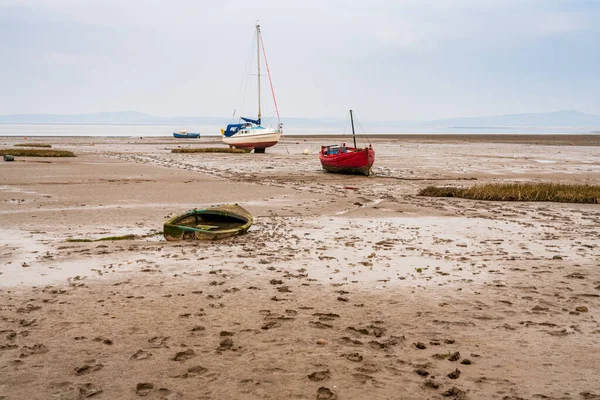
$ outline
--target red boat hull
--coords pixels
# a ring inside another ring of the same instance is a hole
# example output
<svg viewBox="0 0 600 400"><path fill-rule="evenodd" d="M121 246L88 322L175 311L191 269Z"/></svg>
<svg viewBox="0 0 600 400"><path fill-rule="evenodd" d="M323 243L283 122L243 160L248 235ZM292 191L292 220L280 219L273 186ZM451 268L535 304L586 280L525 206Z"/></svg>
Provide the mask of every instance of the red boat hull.
<svg viewBox="0 0 600 400"><path fill-rule="evenodd" d="M336 154L329 154L329 146L323 146L319 155L322 166L327 172L336 173L370 175L371 168L375 159L375 152L371 147L360 149L356 149L349 147L345 147L343 152L340 152Z"/></svg>

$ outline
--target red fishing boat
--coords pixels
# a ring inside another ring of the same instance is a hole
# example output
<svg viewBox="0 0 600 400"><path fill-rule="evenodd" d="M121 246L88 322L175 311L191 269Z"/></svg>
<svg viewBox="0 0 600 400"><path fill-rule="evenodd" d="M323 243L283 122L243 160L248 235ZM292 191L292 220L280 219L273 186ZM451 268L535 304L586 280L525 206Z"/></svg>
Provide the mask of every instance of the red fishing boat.
<svg viewBox="0 0 600 400"><path fill-rule="evenodd" d="M375 153L371 145L363 148L357 148L355 136L353 116L352 110L350 110L350 115L353 135L354 147L346 146L344 142L342 145L336 145L322 146L319 156L322 166L327 172L347 174L360 174L369 176L371 173L371 169L375 159Z"/></svg>

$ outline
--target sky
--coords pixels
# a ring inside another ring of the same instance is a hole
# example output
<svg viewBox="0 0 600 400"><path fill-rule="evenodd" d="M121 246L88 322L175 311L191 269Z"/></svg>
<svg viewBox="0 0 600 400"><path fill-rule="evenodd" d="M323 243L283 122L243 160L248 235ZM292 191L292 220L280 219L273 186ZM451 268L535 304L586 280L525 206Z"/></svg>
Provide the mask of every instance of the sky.
<svg viewBox="0 0 600 400"><path fill-rule="evenodd" d="M230 116L234 109L254 107L241 104L240 91L249 75L248 70L256 19L260 23L277 102L284 121L285 117L344 118L352 108L364 119L401 120L409 121L572 109L600 115L600 0L304 0L300 1L266 0L0 0L0 115L37 113L70 114L134 110L158 116L184 116L217 117ZM266 77L263 81L263 102L268 113L272 110Z"/></svg>

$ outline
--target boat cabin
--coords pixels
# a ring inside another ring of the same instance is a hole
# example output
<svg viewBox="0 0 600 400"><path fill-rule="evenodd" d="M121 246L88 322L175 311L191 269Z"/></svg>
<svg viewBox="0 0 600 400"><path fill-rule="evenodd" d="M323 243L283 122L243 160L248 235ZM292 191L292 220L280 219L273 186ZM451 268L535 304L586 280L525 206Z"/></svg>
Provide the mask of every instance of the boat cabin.
<svg viewBox="0 0 600 400"><path fill-rule="evenodd" d="M326 155L334 155L344 153L346 153L348 150L344 143L342 146L338 145L322 146L321 152Z"/></svg>

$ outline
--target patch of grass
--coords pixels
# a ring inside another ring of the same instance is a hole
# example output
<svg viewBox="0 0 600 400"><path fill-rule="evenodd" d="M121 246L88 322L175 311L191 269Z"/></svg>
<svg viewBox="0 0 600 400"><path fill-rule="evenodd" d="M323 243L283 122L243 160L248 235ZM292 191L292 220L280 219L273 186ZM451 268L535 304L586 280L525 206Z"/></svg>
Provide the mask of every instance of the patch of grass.
<svg viewBox="0 0 600 400"><path fill-rule="evenodd" d="M22 147L30 147L47 148L51 148L52 146L53 145L42 143L18 143L20 144L16 144L13 146Z"/></svg>
<svg viewBox="0 0 600 400"><path fill-rule="evenodd" d="M70 238L66 239L66 242L88 242L109 241L130 240L132 240L138 238L138 236L133 234L129 234L127 235L117 236L105 237L93 240L92 239L78 238Z"/></svg>
<svg viewBox="0 0 600 400"><path fill-rule="evenodd" d="M128 240L132 240L136 238L137 236L133 234L127 234L129 235L116 236L106 237L95 240L98 241L109 241Z"/></svg>
<svg viewBox="0 0 600 400"><path fill-rule="evenodd" d="M421 190L418 194L419 196L438 197L455 197L478 200L501 201L542 202L580 203L593 204L600 204L600 186L596 185L578 185L550 183L514 183L512 184L492 184L476 185L470 188L437 187L431 186Z"/></svg>
<svg viewBox="0 0 600 400"><path fill-rule="evenodd" d="M234 148L220 147L218 148L182 148L172 149L172 153L249 153L252 151L249 149L240 149Z"/></svg>
<svg viewBox="0 0 600 400"><path fill-rule="evenodd" d="M0 149L0 156L6 155L21 156L44 157L75 157L75 154L70 151L56 150L34 149Z"/></svg>

